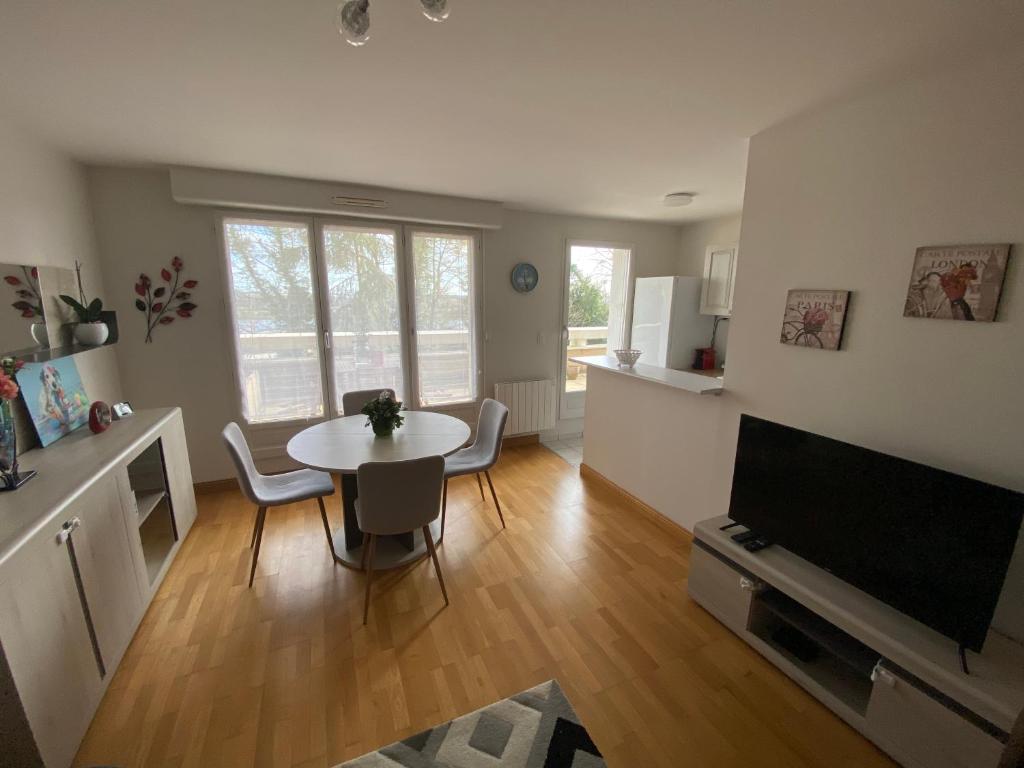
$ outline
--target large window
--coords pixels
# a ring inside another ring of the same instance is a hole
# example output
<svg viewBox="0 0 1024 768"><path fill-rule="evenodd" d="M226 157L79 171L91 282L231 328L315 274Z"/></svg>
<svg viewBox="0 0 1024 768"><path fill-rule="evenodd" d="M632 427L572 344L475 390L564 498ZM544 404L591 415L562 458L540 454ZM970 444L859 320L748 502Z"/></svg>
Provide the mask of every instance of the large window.
<svg viewBox="0 0 1024 768"><path fill-rule="evenodd" d="M420 402L424 405L441 405L476 400L476 378L474 325L473 272L474 239L470 236L412 232L415 319L417 331L415 340Z"/></svg>
<svg viewBox="0 0 1024 768"><path fill-rule="evenodd" d="M225 219L223 229L228 263L243 417L251 423L320 417L324 412L320 348L308 226L302 223L268 220Z"/></svg>
<svg viewBox="0 0 1024 768"><path fill-rule="evenodd" d="M250 423L313 419L340 412L341 396L349 390L392 387L410 407L435 407L476 401L478 393L476 280L478 241L475 233L334 220L242 217L225 216L222 223L243 417Z"/></svg>
<svg viewBox="0 0 1024 768"><path fill-rule="evenodd" d="M363 228L330 224L322 227L327 286L325 304L329 319L335 402L340 404L342 395L347 391L388 387L394 389L402 400L406 396L402 346L396 233L392 230Z"/></svg>

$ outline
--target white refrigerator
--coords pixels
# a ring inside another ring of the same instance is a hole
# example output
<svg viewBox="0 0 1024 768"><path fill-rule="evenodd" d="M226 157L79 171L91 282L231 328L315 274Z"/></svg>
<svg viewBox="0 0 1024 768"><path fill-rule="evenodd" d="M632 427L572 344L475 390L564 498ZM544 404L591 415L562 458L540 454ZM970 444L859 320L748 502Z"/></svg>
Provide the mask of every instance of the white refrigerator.
<svg viewBox="0 0 1024 768"><path fill-rule="evenodd" d="M690 369L693 365L696 349L706 347L711 339L714 317L699 313L702 278L678 276L636 278L633 307L631 347L643 351L638 363L673 369Z"/></svg>

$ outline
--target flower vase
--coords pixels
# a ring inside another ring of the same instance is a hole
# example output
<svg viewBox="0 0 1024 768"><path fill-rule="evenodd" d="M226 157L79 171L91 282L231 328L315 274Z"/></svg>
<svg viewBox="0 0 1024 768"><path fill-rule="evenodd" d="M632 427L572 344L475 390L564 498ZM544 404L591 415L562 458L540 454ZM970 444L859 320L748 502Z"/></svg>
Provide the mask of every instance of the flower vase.
<svg viewBox="0 0 1024 768"><path fill-rule="evenodd" d="M393 434L394 428L393 424L380 422L382 423L371 423L372 429L376 437L389 437Z"/></svg>
<svg viewBox="0 0 1024 768"><path fill-rule="evenodd" d="M75 325L73 333L75 339L81 344L87 346L100 346L105 343L109 335L109 329L106 323L102 322L95 322L93 323L79 323Z"/></svg>
<svg viewBox="0 0 1024 768"><path fill-rule="evenodd" d="M16 434L12 409L12 404L11 400L1 399L0 404L0 488L14 486L17 475L17 451Z"/></svg>

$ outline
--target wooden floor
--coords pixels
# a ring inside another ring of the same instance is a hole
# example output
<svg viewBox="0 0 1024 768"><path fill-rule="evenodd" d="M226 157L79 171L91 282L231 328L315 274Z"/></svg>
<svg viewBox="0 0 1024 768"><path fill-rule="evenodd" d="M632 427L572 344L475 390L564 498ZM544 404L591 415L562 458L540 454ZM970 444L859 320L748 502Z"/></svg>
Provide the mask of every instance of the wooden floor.
<svg viewBox="0 0 1024 768"><path fill-rule="evenodd" d="M558 679L611 766L717 767L722 766L892 766L887 758L688 599L686 587L690 540L683 532L665 529L599 482L585 480L559 457L537 445L507 449L493 475L509 527L502 532L492 504L482 502L473 476L451 482L447 535L439 553L452 604L445 610L434 572L427 561L377 579L368 627L361 626L364 576L331 562L315 502L270 510L254 588L246 589L254 509L235 491L201 495L199 518L126 654L77 757L77 765L162 766L331 766L554 677ZM336 496L330 509L336 524L341 522Z"/></svg>

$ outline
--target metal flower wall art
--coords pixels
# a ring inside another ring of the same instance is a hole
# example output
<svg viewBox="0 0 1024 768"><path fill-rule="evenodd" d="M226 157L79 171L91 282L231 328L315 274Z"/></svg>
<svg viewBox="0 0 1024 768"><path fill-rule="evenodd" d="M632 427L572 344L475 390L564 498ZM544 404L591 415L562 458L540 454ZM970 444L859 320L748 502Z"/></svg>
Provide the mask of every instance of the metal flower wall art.
<svg viewBox="0 0 1024 768"><path fill-rule="evenodd" d="M38 269L34 267L21 266L17 268L22 272L21 277L13 274L4 275L3 279L6 284L12 287L18 299L12 305L20 314L24 318L40 318L44 315L39 287Z"/></svg>
<svg viewBox="0 0 1024 768"><path fill-rule="evenodd" d="M192 300L191 291L198 286L198 280L184 278L182 271L185 265L180 257L174 257L169 268L162 268L160 274L162 284L155 285L153 280L146 274L142 273L134 287L137 297L135 303L136 309L145 314L146 324L145 343L152 343L152 332L159 326L171 325L176 319L188 319L198 307Z"/></svg>

